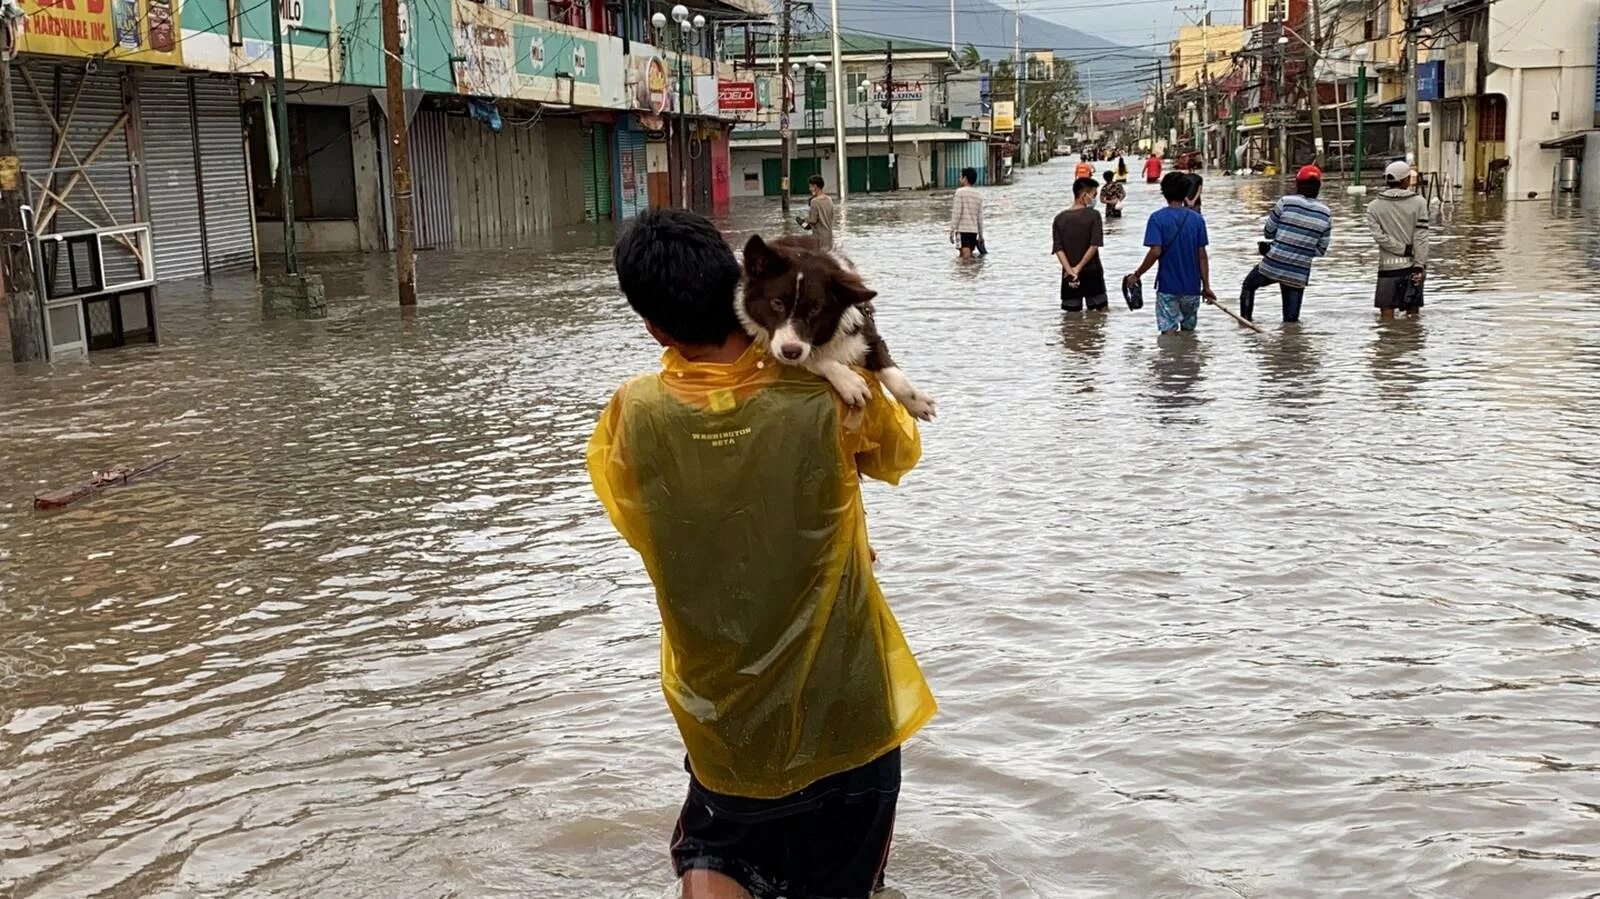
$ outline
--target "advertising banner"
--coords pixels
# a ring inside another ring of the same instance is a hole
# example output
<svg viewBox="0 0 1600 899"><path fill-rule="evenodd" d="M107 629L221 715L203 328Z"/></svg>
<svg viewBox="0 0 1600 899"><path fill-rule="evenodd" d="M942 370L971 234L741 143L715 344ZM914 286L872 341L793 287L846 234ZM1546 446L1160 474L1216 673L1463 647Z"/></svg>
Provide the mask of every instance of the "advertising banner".
<svg viewBox="0 0 1600 899"><path fill-rule="evenodd" d="M19 49L24 52L76 57L100 57L106 59L177 65L181 64L179 13L177 0L19 0L19 7L24 15L16 21L20 34Z"/></svg>
<svg viewBox="0 0 1600 899"><path fill-rule="evenodd" d="M994 133L1006 133L1015 130L1015 105L1013 101L995 101L993 105L994 109L993 119Z"/></svg>
<svg viewBox="0 0 1600 899"><path fill-rule="evenodd" d="M755 81L720 81L718 85L718 109L725 111L753 111L757 109Z"/></svg>

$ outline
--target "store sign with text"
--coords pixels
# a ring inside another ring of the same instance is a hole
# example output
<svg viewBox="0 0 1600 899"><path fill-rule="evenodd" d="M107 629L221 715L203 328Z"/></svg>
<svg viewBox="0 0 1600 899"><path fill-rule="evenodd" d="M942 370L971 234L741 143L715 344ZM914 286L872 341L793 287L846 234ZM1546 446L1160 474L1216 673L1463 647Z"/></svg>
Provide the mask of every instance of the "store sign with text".
<svg viewBox="0 0 1600 899"><path fill-rule="evenodd" d="M24 52L66 56L177 64L181 63L179 44L179 16L177 0L19 0L18 6L23 14L16 26L20 34L19 49Z"/></svg>
<svg viewBox="0 0 1600 899"><path fill-rule="evenodd" d="M755 81L718 81L718 106L720 110L753 111L757 108Z"/></svg>
<svg viewBox="0 0 1600 899"><path fill-rule="evenodd" d="M925 95L925 86L923 81L895 81L894 86L893 98L895 102L904 102L921 100ZM872 86L873 100L880 103L885 100L885 81L874 81Z"/></svg>
<svg viewBox="0 0 1600 899"><path fill-rule="evenodd" d="M1011 101L995 101L993 119L994 133L1006 133L1015 130L1015 103Z"/></svg>

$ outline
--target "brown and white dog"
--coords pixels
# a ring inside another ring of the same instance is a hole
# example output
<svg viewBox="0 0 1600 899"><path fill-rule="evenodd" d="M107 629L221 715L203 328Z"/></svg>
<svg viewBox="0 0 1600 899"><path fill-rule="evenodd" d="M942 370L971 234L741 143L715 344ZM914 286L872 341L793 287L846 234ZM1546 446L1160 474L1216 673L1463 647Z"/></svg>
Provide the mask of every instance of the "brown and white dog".
<svg viewBox="0 0 1600 899"><path fill-rule="evenodd" d="M915 387L894 362L876 326L873 303L876 292L867 288L848 260L836 252L819 249L809 237L788 237L767 241L758 235L751 237L744 247L744 281L734 307L744 328L780 362L805 368L826 379L849 405L863 406L870 397L870 385L851 368L858 365L875 374L893 397L918 419L929 421L936 415L935 402Z"/></svg>

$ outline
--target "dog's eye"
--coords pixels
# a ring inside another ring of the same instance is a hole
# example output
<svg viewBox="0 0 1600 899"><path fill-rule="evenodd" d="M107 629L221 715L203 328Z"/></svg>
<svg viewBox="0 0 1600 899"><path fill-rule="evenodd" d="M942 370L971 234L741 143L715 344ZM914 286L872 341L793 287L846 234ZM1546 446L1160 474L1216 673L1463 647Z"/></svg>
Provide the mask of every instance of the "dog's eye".
<svg viewBox="0 0 1600 899"><path fill-rule="evenodd" d="M771 304L774 310L781 312L784 310L785 304L781 298L775 298L771 300Z"/></svg>

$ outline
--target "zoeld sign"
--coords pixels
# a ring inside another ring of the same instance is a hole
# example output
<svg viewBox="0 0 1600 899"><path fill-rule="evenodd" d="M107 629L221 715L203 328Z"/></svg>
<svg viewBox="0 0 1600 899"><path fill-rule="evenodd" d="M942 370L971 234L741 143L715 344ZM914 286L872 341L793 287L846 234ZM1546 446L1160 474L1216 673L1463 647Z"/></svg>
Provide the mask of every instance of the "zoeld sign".
<svg viewBox="0 0 1600 899"><path fill-rule="evenodd" d="M722 110L742 110L753 111L757 109L756 94L756 87L754 81L718 81L718 107Z"/></svg>

